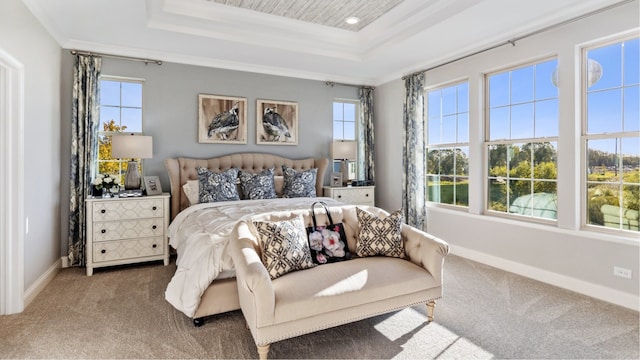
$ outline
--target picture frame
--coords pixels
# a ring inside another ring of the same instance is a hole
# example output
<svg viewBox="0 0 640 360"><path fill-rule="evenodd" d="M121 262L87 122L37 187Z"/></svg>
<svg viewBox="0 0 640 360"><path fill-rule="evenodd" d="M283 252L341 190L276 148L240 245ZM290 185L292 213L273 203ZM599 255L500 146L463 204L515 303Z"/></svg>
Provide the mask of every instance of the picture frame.
<svg viewBox="0 0 640 360"><path fill-rule="evenodd" d="M160 181L158 176L144 176L144 181L146 193L148 195L158 195L162 194L162 190Z"/></svg>
<svg viewBox="0 0 640 360"><path fill-rule="evenodd" d="M225 96L205 94L198 94L198 143L205 143L242 144L247 144L247 99L243 97Z"/></svg>
<svg viewBox="0 0 640 360"><path fill-rule="evenodd" d="M299 129L298 118L299 110L297 102L273 100L257 100L256 127L256 144L261 145L298 145L298 127Z"/></svg>
<svg viewBox="0 0 640 360"><path fill-rule="evenodd" d="M342 173L340 172L332 172L331 177L331 186L334 187L342 187Z"/></svg>

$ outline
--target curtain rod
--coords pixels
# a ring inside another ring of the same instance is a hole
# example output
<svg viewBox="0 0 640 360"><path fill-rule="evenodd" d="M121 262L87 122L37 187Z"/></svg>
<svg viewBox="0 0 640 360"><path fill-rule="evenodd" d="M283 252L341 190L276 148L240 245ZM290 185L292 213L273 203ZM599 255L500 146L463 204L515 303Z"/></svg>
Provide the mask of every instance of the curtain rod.
<svg viewBox="0 0 640 360"><path fill-rule="evenodd" d="M162 61L158 60L144 58L132 57L128 56L116 55L101 53L92 52L77 50L70 50L71 54L75 55L98 56L114 58L135 61L143 62L146 64L153 63L158 65L162 65L163 63Z"/></svg>
<svg viewBox="0 0 640 360"><path fill-rule="evenodd" d="M325 85L333 87L336 85L346 86L362 88L369 89L375 89L375 87L373 86L359 85L343 83L328 81L327 82L326 80Z"/></svg>
<svg viewBox="0 0 640 360"><path fill-rule="evenodd" d="M476 55L507 45L516 46L516 42L541 33L566 25L574 22L609 10L622 5L635 1L637 0L625 0L587 13L543 28L526 34L486 48L445 62L422 70L416 71L410 74L403 76L401 80L405 80L407 77L426 72Z"/></svg>

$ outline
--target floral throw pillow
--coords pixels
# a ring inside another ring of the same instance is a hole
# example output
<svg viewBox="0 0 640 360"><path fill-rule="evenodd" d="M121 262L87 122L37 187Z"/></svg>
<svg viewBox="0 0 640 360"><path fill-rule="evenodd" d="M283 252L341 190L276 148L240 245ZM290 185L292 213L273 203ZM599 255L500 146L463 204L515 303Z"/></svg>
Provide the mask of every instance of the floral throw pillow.
<svg viewBox="0 0 640 360"><path fill-rule="evenodd" d="M239 175L243 198L244 199L272 199L277 197L275 190L274 176L275 168L267 169L257 174L250 173L240 170L240 175Z"/></svg>
<svg viewBox="0 0 640 360"><path fill-rule="evenodd" d="M311 258L309 247L306 236L306 232L302 216L301 215L289 220L277 221L255 221L254 224L257 230L259 243L262 251L262 261L272 280L290 272L300 270L311 268L316 266Z"/></svg>
<svg viewBox="0 0 640 360"><path fill-rule="evenodd" d="M368 212L356 207L357 216L360 228L360 232L356 242L356 254L361 257L380 255L399 258L405 258L405 253L403 241L401 235L401 229L403 218L401 210L398 210L386 217L382 219Z"/></svg>
<svg viewBox="0 0 640 360"><path fill-rule="evenodd" d="M214 172L202 167L198 167L197 170L199 182L199 203L227 201L240 200L236 184L239 169L232 168L219 173Z"/></svg>
<svg viewBox="0 0 640 360"><path fill-rule="evenodd" d="M316 197L316 182L317 168L315 168L303 171L298 171L285 165L282 166L284 179L283 197L287 198L308 197Z"/></svg>

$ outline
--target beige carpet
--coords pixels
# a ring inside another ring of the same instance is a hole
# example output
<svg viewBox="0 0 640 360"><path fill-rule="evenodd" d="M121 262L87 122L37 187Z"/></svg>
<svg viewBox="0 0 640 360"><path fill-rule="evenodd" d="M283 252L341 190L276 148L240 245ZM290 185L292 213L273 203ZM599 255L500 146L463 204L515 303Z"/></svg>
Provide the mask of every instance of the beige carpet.
<svg viewBox="0 0 640 360"><path fill-rule="evenodd" d="M445 264L445 297L437 303L434 323L426 324L426 307L420 306L276 343L271 346L270 358L388 358L411 359L565 358L636 359L640 358L638 313L450 255ZM166 267L157 263L97 270L93 277L85 277L83 268L64 269L22 314L0 317L0 358L110 358L120 359L127 358L256 358L257 352L240 312L236 311L210 318L203 327L195 328L190 320L172 308L163 298L164 289L176 267L172 264Z"/></svg>

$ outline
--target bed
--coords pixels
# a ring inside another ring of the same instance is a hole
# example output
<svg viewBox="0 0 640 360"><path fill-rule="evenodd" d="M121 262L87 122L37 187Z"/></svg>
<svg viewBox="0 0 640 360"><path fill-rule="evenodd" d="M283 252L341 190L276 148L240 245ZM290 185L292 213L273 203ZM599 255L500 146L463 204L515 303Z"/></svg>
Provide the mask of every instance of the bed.
<svg viewBox="0 0 640 360"><path fill-rule="evenodd" d="M226 252L226 244L232 240L231 231L238 221L259 213L282 210L308 209L317 198L306 197L294 198L282 198L284 176L283 165L298 172L306 172L317 168L315 179L315 191L317 196L330 205L341 205L333 199L322 197L324 180L329 160L324 158L291 159L271 154L257 153L239 153L207 159L188 158L184 157L165 159L165 165L169 174L171 197L171 223L169 227L169 243L177 252L176 264L177 268L165 292L165 299L179 310L192 319L196 326L202 326L205 317L221 313L240 309L235 274L230 256ZM274 169L275 188L278 198L265 200L259 199L192 204L194 194L186 194L198 178L197 168L204 168L218 173L235 168L247 173L257 174L269 169Z"/></svg>

